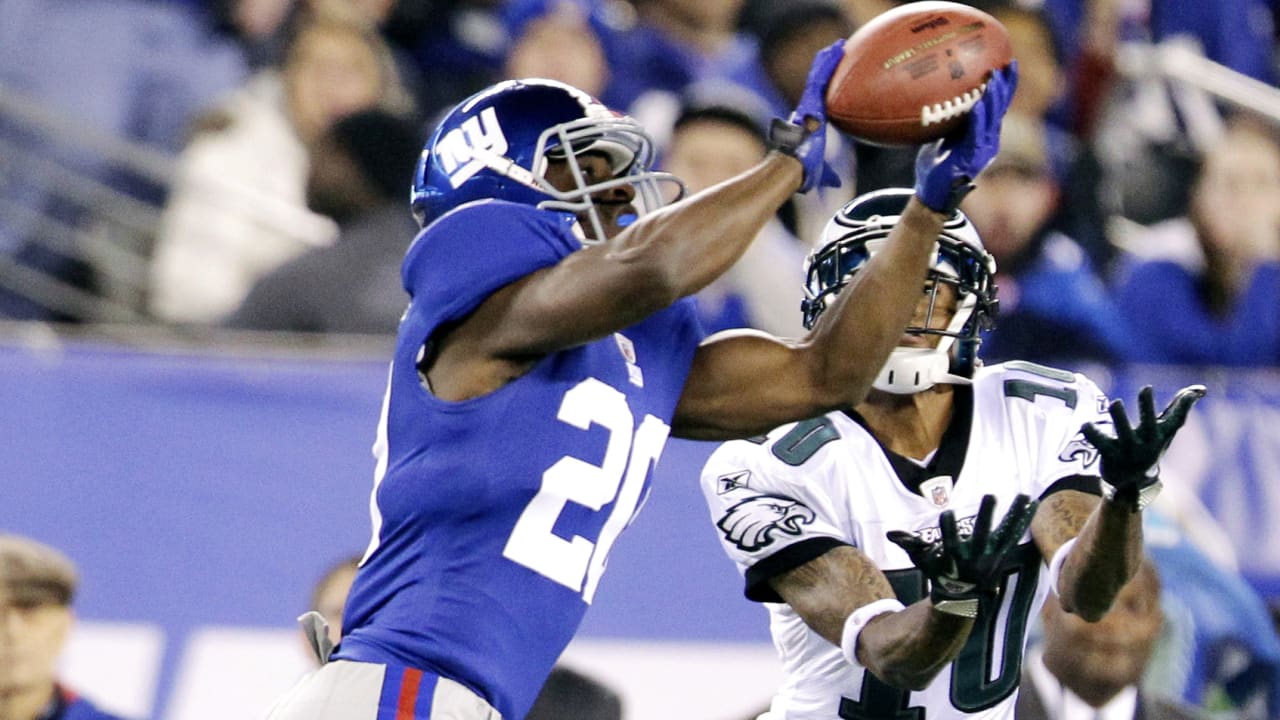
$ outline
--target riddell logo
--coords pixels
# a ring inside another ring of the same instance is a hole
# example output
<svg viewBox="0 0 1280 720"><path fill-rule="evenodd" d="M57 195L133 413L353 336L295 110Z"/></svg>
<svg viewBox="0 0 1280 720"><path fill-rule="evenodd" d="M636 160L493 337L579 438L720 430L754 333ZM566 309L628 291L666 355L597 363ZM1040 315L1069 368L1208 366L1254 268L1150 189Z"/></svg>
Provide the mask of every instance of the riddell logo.
<svg viewBox="0 0 1280 720"><path fill-rule="evenodd" d="M936 17L912 27L910 29L913 34L923 32L923 31L939 27L949 24L949 20L945 17Z"/></svg>

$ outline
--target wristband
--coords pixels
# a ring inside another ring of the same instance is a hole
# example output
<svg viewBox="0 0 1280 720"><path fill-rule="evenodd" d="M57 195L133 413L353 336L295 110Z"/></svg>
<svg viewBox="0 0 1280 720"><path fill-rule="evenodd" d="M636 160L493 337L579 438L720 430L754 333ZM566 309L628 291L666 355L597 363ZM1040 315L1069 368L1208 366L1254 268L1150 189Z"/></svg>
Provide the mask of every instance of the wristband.
<svg viewBox="0 0 1280 720"><path fill-rule="evenodd" d="M937 601L930 601L934 610L947 614L968 618L975 618L978 612L979 604L978 598L967 598L963 599L949 599Z"/></svg>
<svg viewBox="0 0 1280 720"><path fill-rule="evenodd" d="M1136 491L1135 495L1130 497L1118 497L1119 493L1115 486L1102 479L1100 485L1101 493L1104 500L1110 503L1124 506L1131 512L1140 512L1153 502L1159 494L1162 488L1162 483L1159 477L1159 468L1157 464L1149 468L1144 474L1145 485L1140 485Z"/></svg>
<svg viewBox="0 0 1280 720"><path fill-rule="evenodd" d="M841 639L841 651L848 662L855 666L860 665L856 658L856 649L858 637L863 629L870 620L882 614L904 610L905 606L899 601L890 597L872 602L857 609L849 615L844 624Z"/></svg>
<svg viewBox="0 0 1280 720"><path fill-rule="evenodd" d="M793 157L798 157L797 149L808 138L809 134L802 124L798 125L783 119L774 117L768 131L769 147L782 152Z"/></svg>
<svg viewBox="0 0 1280 720"><path fill-rule="evenodd" d="M1048 578L1050 582L1050 588L1054 594L1060 596L1059 589L1059 578L1061 570L1067 556L1076 543L1076 538L1072 538L1062 544L1052 557L1048 567Z"/></svg>

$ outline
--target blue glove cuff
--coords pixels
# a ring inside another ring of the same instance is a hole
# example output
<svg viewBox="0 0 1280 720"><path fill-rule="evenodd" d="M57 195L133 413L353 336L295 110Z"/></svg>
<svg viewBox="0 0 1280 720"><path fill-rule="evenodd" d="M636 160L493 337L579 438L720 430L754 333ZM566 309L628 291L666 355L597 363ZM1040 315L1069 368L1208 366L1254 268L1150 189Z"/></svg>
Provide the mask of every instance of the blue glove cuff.
<svg viewBox="0 0 1280 720"><path fill-rule="evenodd" d="M975 187L969 174L958 171L953 165L955 149L946 149L942 142L938 141L921 147L917 155L915 171L916 175L915 194L925 206L936 212L949 216L954 213L966 195Z"/></svg>
<svg viewBox="0 0 1280 720"><path fill-rule="evenodd" d="M803 166L803 178L799 192L807 192L816 186L831 187L840 187L841 181L835 172L825 161L826 124L822 123L819 128L811 132L807 131L803 125L774 117L768 131L769 147L796 158Z"/></svg>
<svg viewBox="0 0 1280 720"><path fill-rule="evenodd" d="M935 182L931 185L926 182L918 183L915 189L915 194L926 207L936 212L949 217L955 213L966 195L975 188L974 183L966 178L957 178L948 183Z"/></svg>

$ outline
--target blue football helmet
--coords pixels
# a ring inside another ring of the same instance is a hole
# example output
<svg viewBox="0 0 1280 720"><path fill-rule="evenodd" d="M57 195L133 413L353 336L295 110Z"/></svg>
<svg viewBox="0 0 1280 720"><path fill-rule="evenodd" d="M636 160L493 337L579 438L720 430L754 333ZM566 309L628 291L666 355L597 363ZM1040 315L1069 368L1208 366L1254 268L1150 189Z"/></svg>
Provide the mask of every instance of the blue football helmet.
<svg viewBox="0 0 1280 720"><path fill-rule="evenodd" d="M936 348L896 347L873 385L876 389L897 394L914 394L940 383L967 383L977 365L977 350L981 340L980 333L993 327L998 308L994 279L995 260L985 249L972 223L958 209L944 223L925 285L930 294L929 310L924 326L908 326L907 333L943 336ZM822 246L810 253L805 266L805 298L802 302L803 322L811 329L830 301L860 268L882 247L913 194L913 190L894 188L864 194L845 204L824 227ZM957 290L957 310L946 329L929 328L939 288L944 282Z"/></svg>
<svg viewBox="0 0 1280 720"><path fill-rule="evenodd" d="M529 79L501 82L464 100L445 116L424 149L416 169L410 205L421 226L458 206L476 200L493 198L578 214L587 211L594 236L583 241L602 241L606 236L591 197L594 193L627 184L635 186L637 215L648 213L684 195L684 185L672 175L649 170L654 158L654 145L648 134L634 119L612 111L591 96L571 86L551 80ZM587 183L575 157L587 151L604 153L609 159L615 177L601 182ZM566 160L576 181L576 187L564 192L552 186L544 177L550 159ZM662 182L674 183L669 197L664 197Z"/></svg>

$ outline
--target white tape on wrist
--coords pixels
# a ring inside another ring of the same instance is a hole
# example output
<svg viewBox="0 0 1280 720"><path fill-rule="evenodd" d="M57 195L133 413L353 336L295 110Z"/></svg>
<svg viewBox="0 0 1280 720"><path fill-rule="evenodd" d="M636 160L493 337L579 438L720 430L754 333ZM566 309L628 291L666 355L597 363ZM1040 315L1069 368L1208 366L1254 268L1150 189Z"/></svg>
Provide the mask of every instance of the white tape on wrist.
<svg viewBox="0 0 1280 720"><path fill-rule="evenodd" d="M1059 547L1051 559L1048 569L1048 577L1050 581L1050 586L1053 593L1060 596L1059 589L1059 576L1063 565L1067 556L1076 543L1076 538L1072 538Z"/></svg>
<svg viewBox="0 0 1280 720"><path fill-rule="evenodd" d="M849 663L855 665L859 664L856 658L856 650L858 637L863 629L870 620L882 614L904 610L905 606L896 599L887 598L875 601L859 608L849 615L844 624L841 639L841 651Z"/></svg>

